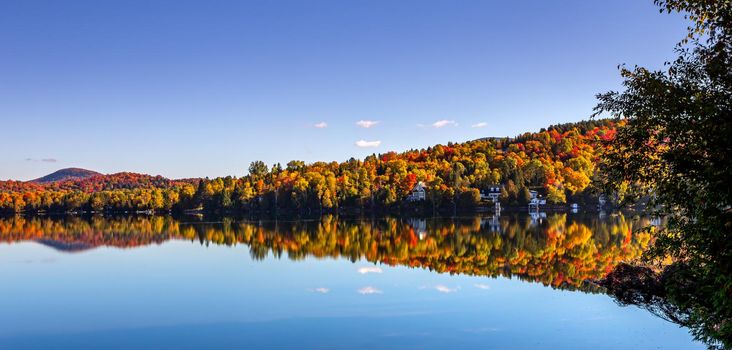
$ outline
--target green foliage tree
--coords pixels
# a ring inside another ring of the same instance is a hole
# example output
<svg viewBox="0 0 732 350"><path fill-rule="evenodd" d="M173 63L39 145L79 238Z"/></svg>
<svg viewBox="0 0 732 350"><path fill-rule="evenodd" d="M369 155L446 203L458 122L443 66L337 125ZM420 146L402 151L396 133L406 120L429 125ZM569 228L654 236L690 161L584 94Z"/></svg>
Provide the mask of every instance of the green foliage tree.
<svg viewBox="0 0 732 350"><path fill-rule="evenodd" d="M648 258L660 260L670 257L676 263L666 270L674 272L666 285L668 296L682 309L690 312L685 324L690 326L695 336L713 346L732 347L732 192L732 77L732 2L725 0L656 0L662 12L681 12L692 21L688 36L677 48L679 57L664 70L654 71L640 67L621 69L625 90L621 92L609 92L598 96L597 113L608 112L619 118L627 118L627 125L619 130L607 149L604 162L601 166L604 185L608 191L622 192L625 202L636 202L643 196L652 198L649 207L653 214L667 218L668 222L657 234L655 245L649 252Z"/></svg>
<svg viewBox="0 0 732 350"><path fill-rule="evenodd" d="M250 175L254 178L261 178L268 173L268 169L266 164L262 161L256 160L258 161L253 161L250 165L248 169Z"/></svg>

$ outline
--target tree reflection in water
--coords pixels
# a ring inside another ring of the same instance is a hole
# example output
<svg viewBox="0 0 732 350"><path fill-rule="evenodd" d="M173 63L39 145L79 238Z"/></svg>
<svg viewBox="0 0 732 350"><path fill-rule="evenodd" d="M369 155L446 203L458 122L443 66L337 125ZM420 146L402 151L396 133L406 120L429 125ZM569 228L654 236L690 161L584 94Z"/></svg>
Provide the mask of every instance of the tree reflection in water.
<svg viewBox="0 0 732 350"><path fill-rule="evenodd" d="M169 240L183 240L198 241L202 244L232 245L247 244L252 258L260 260L269 256L299 260L309 257L324 258L344 258L354 262L361 259L376 263L423 268L442 273L461 274L496 277L516 277L524 281L537 282L556 288L594 291L597 287L585 281L602 278L620 262L637 259L648 246L650 234L634 232L636 228L647 225L646 220L632 220L622 215L606 217L556 214L545 217L523 215L492 217L410 219L388 218L361 220L342 220L330 215L314 221L237 221L226 218L216 222L207 222L163 216L96 217L84 218L15 217L0 219L0 242L35 241L63 251L73 252L101 246L128 248L164 243Z"/></svg>

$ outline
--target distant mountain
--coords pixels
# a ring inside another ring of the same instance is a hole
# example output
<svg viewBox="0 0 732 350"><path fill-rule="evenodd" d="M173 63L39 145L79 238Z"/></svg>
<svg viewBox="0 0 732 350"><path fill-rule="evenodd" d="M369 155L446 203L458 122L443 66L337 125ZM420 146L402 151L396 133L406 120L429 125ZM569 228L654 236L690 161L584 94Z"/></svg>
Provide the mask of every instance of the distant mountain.
<svg viewBox="0 0 732 350"><path fill-rule="evenodd" d="M149 189L165 189L186 184L197 185L200 179L184 179L176 180L158 176L127 172L123 172L105 175L93 171L77 168L66 168L37 179L28 181L0 181L0 210L2 210L2 192L23 192L46 191L81 191L87 193L116 190Z"/></svg>
<svg viewBox="0 0 732 350"><path fill-rule="evenodd" d="M65 168L40 178L29 181L35 183L49 183L70 180L77 180L89 178L98 175L103 175L99 173L94 171L78 168Z"/></svg>

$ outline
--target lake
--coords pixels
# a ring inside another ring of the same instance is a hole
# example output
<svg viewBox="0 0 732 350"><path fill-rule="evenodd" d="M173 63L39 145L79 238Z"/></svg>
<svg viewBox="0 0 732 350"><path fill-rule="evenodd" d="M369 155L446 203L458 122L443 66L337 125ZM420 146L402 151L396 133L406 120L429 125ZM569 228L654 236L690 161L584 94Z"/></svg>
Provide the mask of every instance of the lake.
<svg viewBox="0 0 732 350"><path fill-rule="evenodd" d="M650 235L633 231L649 222L621 215L544 214L453 218L404 219L396 218L339 219L331 216L309 221L257 221L149 216L106 217L12 217L0 219L0 349L100 349L301 348L337 349L347 348L616 349L704 349L703 344L694 342L687 330L634 306L623 307L587 280L601 278L619 262L637 259L650 242Z"/></svg>

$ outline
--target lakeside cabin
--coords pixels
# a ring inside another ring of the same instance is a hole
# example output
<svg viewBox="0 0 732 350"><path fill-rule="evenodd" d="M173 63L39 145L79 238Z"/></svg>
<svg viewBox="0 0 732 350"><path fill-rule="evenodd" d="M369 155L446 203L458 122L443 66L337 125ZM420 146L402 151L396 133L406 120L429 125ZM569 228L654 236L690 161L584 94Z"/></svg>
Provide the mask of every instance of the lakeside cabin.
<svg viewBox="0 0 732 350"><path fill-rule="evenodd" d="M407 197L406 200L410 202L422 201L426 200L426 189L424 183L420 181L413 188L411 192Z"/></svg>
<svg viewBox="0 0 732 350"><path fill-rule="evenodd" d="M501 190L503 186L501 185L491 185L486 189L480 190L480 197L481 201L489 201L494 204L496 213L500 214L501 209L501 205L499 199Z"/></svg>
<svg viewBox="0 0 732 350"><path fill-rule="evenodd" d="M498 203L499 201L500 193L502 185L492 185L485 189L481 190L480 193L480 199L484 201L491 201L494 203Z"/></svg>
<svg viewBox="0 0 732 350"><path fill-rule="evenodd" d="M530 200L528 206L529 211L534 210L538 211L540 206L542 205L546 205L546 201L545 199L541 199L537 191L533 190L529 190L530 196Z"/></svg>

